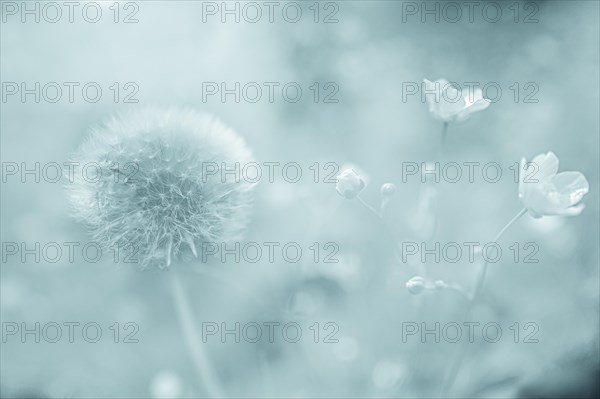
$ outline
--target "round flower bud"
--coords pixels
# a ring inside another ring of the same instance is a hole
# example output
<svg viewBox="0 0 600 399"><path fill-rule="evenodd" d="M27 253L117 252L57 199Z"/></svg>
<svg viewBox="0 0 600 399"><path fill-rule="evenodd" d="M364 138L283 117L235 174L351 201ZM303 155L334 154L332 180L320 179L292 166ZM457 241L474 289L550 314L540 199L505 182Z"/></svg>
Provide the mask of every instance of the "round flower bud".
<svg viewBox="0 0 600 399"><path fill-rule="evenodd" d="M339 194L344 197L348 199L353 199L364 189L365 185L364 181L360 177L353 169L345 169L341 174L337 176L337 180L336 189Z"/></svg>
<svg viewBox="0 0 600 399"><path fill-rule="evenodd" d="M386 183L381 186L381 187L380 191L382 196L387 197L393 196L397 191L397 186L392 183Z"/></svg>
<svg viewBox="0 0 600 399"><path fill-rule="evenodd" d="M96 129L75 154L73 161L83 169L75 171L74 180L67 188L74 215L88 226L95 240L108 249L123 248L136 254L134 261L142 268L166 268L171 265L172 259L198 257L204 241L231 241L239 238L249 219L252 201L251 183L220 173L222 168L238 163L252 162L251 153L243 139L231 129L211 116L186 109L155 109L151 108L133 112L113 119L104 126ZM85 173L88 165L92 172Z"/></svg>
<svg viewBox="0 0 600 399"><path fill-rule="evenodd" d="M415 294L415 295L419 294L424 291L427 287L427 283L425 279L423 277L419 276L415 276L406 282L406 287L411 294Z"/></svg>

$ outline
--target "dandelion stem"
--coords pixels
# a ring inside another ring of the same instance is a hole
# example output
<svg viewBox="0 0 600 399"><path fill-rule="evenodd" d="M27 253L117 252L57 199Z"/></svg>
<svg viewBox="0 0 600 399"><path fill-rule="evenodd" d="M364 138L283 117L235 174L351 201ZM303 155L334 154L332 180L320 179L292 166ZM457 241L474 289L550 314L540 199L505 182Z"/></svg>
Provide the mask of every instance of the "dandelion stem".
<svg viewBox="0 0 600 399"><path fill-rule="evenodd" d="M171 290L176 307L178 317L184 336L186 343L191 354L192 360L199 376L201 384L205 389L210 398L216 398L225 396L214 370L207 352L206 352L201 343L190 304L185 294L183 286L175 270L171 269L169 272L171 284Z"/></svg>
<svg viewBox="0 0 600 399"><path fill-rule="evenodd" d="M464 319L468 321L470 318L472 309L478 298L484 282L489 262L485 261L479 271L473 291L469 297L469 299L465 313ZM447 397L449 392L453 385L465 355L467 347L464 342L460 349L460 351L451 368L445 383L442 389L442 397ZM518 212L500 231L494 238L493 242L497 242L511 226L527 212L526 207Z"/></svg>

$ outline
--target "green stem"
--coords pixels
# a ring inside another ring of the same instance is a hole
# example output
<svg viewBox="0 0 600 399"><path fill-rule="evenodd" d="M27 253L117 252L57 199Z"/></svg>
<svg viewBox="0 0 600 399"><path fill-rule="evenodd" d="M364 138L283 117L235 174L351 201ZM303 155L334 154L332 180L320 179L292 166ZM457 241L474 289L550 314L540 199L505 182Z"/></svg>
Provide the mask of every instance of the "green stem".
<svg viewBox="0 0 600 399"><path fill-rule="evenodd" d="M487 273L489 262L485 261L479 271L479 272L474 289L470 296L464 318L467 322L470 319L471 311L479 296ZM447 397L450 390L452 388L466 352L466 345L464 342L456 359L451 368L445 383L442 389L442 397ZM497 242L511 226L528 211L524 208L511 219L500 231L493 240L493 242Z"/></svg>
<svg viewBox="0 0 600 399"><path fill-rule="evenodd" d="M192 309L184 291L183 286L175 270L171 269L168 274L170 275L171 289L179 321L184 334L185 340L193 362L199 376L201 385L205 388L208 395L212 398L225 397L224 392L215 373L209 357L201 343L199 334L194 319Z"/></svg>

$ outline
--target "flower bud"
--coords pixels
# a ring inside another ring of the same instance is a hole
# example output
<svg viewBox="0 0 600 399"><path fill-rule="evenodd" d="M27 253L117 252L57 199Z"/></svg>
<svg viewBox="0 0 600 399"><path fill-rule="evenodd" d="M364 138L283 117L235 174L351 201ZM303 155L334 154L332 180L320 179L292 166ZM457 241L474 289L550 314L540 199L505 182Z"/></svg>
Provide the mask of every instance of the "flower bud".
<svg viewBox="0 0 600 399"><path fill-rule="evenodd" d="M386 183L381 186L381 187L380 191L382 196L386 197L390 197L394 195L397 191L397 186L392 183Z"/></svg>
<svg viewBox="0 0 600 399"><path fill-rule="evenodd" d="M353 169L345 169L341 174L337 176L337 180L336 189L339 194L344 197L348 199L353 199L364 189L365 185L364 181L360 177Z"/></svg>
<svg viewBox="0 0 600 399"><path fill-rule="evenodd" d="M424 291L427 287L427 283L425 279L423 277L419 276L415 276L408 281L406 283L406 287L411 294L415 294L415 295L419 294Z"/></svg>

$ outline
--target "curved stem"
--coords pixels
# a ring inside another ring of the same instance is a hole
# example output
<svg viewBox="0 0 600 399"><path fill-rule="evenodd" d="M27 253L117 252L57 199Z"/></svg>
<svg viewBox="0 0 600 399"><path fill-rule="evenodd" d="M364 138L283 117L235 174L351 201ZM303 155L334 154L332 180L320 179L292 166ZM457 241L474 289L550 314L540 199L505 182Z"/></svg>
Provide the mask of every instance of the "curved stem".
<svg viewBox="0 0 600 399"><path fill-rule="evenodd" d="M488 261L485 261L479 273L476 283L475 287L471 296L470 307L473 305L483 285L487 271L489 263ZM495 237L492 242L496 243L513 224L528 211L524 208L508 222Z"/></svg>
<svg viewBox="0 0 600 399"><path fill-rule="evenodd" d="M442 281L441 284L442 288L453 291L459 294L465 299L469 302L471 300L471 296L464 288L457 284L453 283L446 283Z"/></svg>
<svg viewBox="0 0 600 399"><path fill-rule="evenodd" d="M192 309L184 291L183 286L175 269L169 271L171 286L171 291L174 300L178 318L183 331L186 343L191 354L192 360L200 379L201 384L205 389L210 398L225 397L223 390L215 373L208 354L202 345L200 339L200 335L195 324Z"/></svg>
<svg viewBox="0 0 600 399"><path fill-rule="evenodd" d="M382 217L380 213L375 208L370 205L365 201L358 195L355 198L368 210L374 214L375 216L381 220L382 220Z"/></svg>
<svg viewBox="0 0 600 399"><path fill-rule="evenodd" d="M501 230L496 236L493 241L495 242L499 240L510 227L527 212L527 208L524 208L518 212Z"/></svg>
<svg viewBox="0 0 600 399"><path fill-rule="evenodd" d="M465 313L464 320L469 321L472 309L481 291L486 274L489 262L485 261L479 271L479 272L474 289L470 296ZM461 365L466 351L466 344L462 343L460 351L449 372L448 377L442 389L442 396L447 397L449 392L453 385ZM511 226L528 211L524 208L517 213L500 231L494 238L493 242L497 242Z"/></svg>

